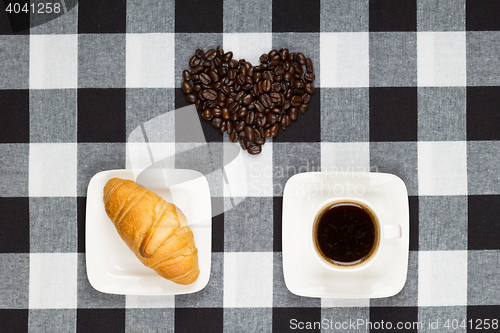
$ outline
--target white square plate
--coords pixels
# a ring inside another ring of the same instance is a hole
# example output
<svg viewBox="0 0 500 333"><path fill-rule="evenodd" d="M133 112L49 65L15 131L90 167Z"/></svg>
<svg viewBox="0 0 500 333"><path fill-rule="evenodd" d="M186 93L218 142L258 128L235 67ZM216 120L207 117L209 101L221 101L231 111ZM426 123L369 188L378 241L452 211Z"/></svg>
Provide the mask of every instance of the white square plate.
<svg viewBox="0 0 500 333"><path fill-rule="evenodd" d="M209 279L211 266L211 201L208 183L205 177L196 170L165 169L163 170L146 170L141 172L134 170L114 170L101 172L95 175L90 181L87 194L86 225L86 259L87 273L90 283L95 289L104 293L138 295L171 295L192 293L203 289L207 284ZM167 201L173 203L179 207L187 217L188 223L193 232L196 246L198 250L200 275L196 281L189 285L179 285L163 278L140 262L119 236L113 224L105 212L103 200L103 188L107 181L115 177L133 180L155 192Z"/></svg>
<svg viewBox="0 0 500 333"><path fill-rule="evenodd" d="M403 181L395 175L378 173L308 172L294 175L286 182L283 197L282 244L284 278L287 288L293 293L300 296L332 298L373 298L388 297L399 293L406 282L409 248L409 213L407 189ZM379 213L383 224L401 224L402 238L392 239L386 241L376 262L364 270L356 272L336 272L326 269L314 258L308 242L308 225L314 211L323 201L334 197L351 198L360 198L370 202Z"/></svg>

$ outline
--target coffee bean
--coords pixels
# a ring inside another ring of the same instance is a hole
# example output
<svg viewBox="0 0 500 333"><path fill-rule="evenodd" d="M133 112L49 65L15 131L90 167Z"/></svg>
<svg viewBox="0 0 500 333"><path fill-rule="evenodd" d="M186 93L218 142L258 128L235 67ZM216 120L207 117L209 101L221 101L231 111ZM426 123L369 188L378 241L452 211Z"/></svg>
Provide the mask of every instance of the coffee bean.
<svg viewBox="0 0 500 333"><path fill-rule="evenodd" d="M239 61L233 58L228 61L228 65L229 67L234 69L238 68L239 64Z"/></svg>
<svg viewBox="0 0 500 333"><path fill-rule="evenodd" d="M307 82L304 87L304 90L309 94L314 94L315 90L315 89L314 85L310 82Z"/></svg>
<svg viewBox="0 0 500 333"><path fill-rule="evenodd" d="M248 147L247 148L248 153L254 155L256 155L260 153L262 149L261 145L259 144L255 144L257 145L252 145Z"/></svg>
<svg viewBox="0 0 500 333"><path fill-rule="evenodd" d="M255 116L255 112L253 111L249 111L246 117L245 118L245 122L250 125L254 123Z"/></svg>
<svg viewBox="0 0 500 333"><path fill-rule="evenodd" d="M219 128L221 133L224 133L226 131L227 127L227 123L226 121L222 121L222 122Z"/></svg>
<svg viewBox="0 0 500 333"><path fill-rule="evenodd" d="M239 136L237 132L232 132L230 135L230 141L234 143L238 142L239 138Z"/></svg>
<svg viewBox="0 0 500 333"><path fill-rule="evenodd" d="M207 109L204 110L201 115L202 115L202 118L206 120L211 120L213 116L211 110L207 108Z"/></svg>
<svg viewBox="0 0 500 333"><path fill-rule="evenodd" d="M305 113L305 112L308 108L309 105L307 104L301 104L299 108L299 110L301 113Z"/></svg>
<svg viewBox="0 0 500 333"><path fill-rule="evenodd" d="M306 58L303 53L299 53L301 52L297 53L297 62L301 65L305 65L306 63Z"/></svg>
<svg viewBox="0 0 500 333"><path fill-rule="evenodd" d="M244 137L240 136L239 138L239 142L242 149L245 150L247 149L248 145L247 141Z"/></svg>
<svg viewBox="0 0 500 333"><path fill-rule="evenodd" d="M185 96L187 102L193 104L191 103L195 103L198 98L195 94L191 93Z"/></svg>
<svg viewBox="0 0 500 333"><path fill-rule="evenodd" d="M270 135L271 137L275 137L278 134L280 127L278 123L275 123L270 129Z"/></svg>
<svg viewBox="0 0 500 333"><path fill-rule="evenodd" d="M217 55L222 56L224 55L224 51L220 45L219 44L216 48Z"/></svg>
<svg viewBox="0 0 500 333"><path fill-rule="evenodd" d="M310 99L311 96L307 93L306 93L302 95L302 103L306 104L309 103Z"/></svg>
<svg viewBox="0 0 500 333"><path fill-rule="evenodd" d="M276 92L273 92L269 94L271 102L274 103L280 103L278 102L282 99L282 95L280 95L280 94Z"/></svg>
<svg viewBox="0 0 500 333"><path fill-rule="evenodd" d="M304 75L304 79L311 82L315 80L315 77L314 73L305 73Z"/></svg>
<svg viewBox="0 0 500 333"><path fill-rule="evenodd" d="M222 109L220 107L216 107L212 109L212 113L214 117L221 117L222 115Z"/></svg>
<svg viewBox="0 0 500 333"><path fill-rule="evenodd" d="M213 118L212 118L211 122L212 126L218 129L219 129L223 121L221 118L215 117Z"/></svg>
<svg viewBox="0 0 500 333"><path fill-rule="evenodd" d="M283 116L281 120L281 125L282 129L284 129L290 125L291 124L291 120L288 114L287 114L283 115Z"/></svg>
<svg viewBox="0 0 500 333"><path fill-rule="evenodd" d="M212 81L209 75L205 74L206 73L201 73L199 77L200 77L200 81L204 84L207 85L211 83Z"/></svg>
<svg viewBox="0 0 500 333"><path fill-rule="evenodd" d="M204 57L205 54L203 50L201 49L197 49L195 52L196 56L200 58Z"/></svg>
<svg viewBox="0 0 500 333"><path fill-rule="evenodd" d="M288 59L289 55L289 50L286 48L284 48L280 53L281 59L282 61L286 61Z"/></svg>
<svg viewBox="0 0 500 333"><path fill-rule="evenodd" d="M205 89L207 90L203 90L201 94L202 94L202 97L208 100L216 100L217 98L217 92L215 90L211 89Z"/></svg>
<svg viewBox="0 0 500 333"><path fill-rule="evenodd" d="M222 60L225 62L227 62L232 59L233 55L233 52L230 51L226 53L222 56Z"/></svg>
<svg viewBox="0 0 500 333"><path fill-rule="evenodd" d="M187 94L191 94L193 92L193 88L191 84L189 82L185 81L181 84L181 87L184 93Z"/></svg>
<svg viewBox="0 0 500 333"><path fill-rule="evenodd" d="M191 79L191 75L189 71L188 70L184 70L182 73L182 74L184 81L190 81Z"/></svg>
<svg viewBox="0 0 500 333"><path fill-rule="evenodd" d="M298 106L302 103L302 99L301 96L297 95L294 95L291 100L292 107L293 106Z"/></svg>
<svg viewBox="0 0 500 333"><path fill-rule="evenodd" d="M291 120L294 121L298 119L299 113L299 109L296 107L292 107L288 110L288 114Z"/></svg>
<svg viewBox="0 0 500 333"><path fill-rule="evenodd" d="M193 55L189 60L188 64L190 65L188 66L194 67L200 64L201 60L195 55Z"/></svg>
<svg viewBox="0 0 500 333"><path fill-rule="evenodd" d="M208 50L205 54L205 59L209 61L212 61L217 55L217 54L216 50L212 49Z"/></svg>
<svg viewBox="0 0 500 333"><path fill-rule="evenodd" d="M304 87L304 82L301 80L296 80L294 83L294 87L297 89L303 89Z"/></svg>
<svg viewBox="0 0 500 333"><path fill-rule="evenodd" d="M245 121L242 120L237 122L235 128L234 126L235 131L239 133L239 132L243 131L246 125Z"/></svg>
<svg viewBox="0 0 500 333"><path fill-rule="evenodd" d="M243 97L242 102L242 104L247 105L248 105L253 101L253 97L252 94L247 94Z"/></svg>
<svg viewBox="0 0 500 333"><path fill-rule="evenodd" d="M252 127L248 126L247 125L244 129L245 136L248 141L253 141L254 139L254 132Z"/></svg>
<svg viewBox="0 0 500 333"><path fill-rule="evenodd" d="M306 69L308 73L312 73L314 70L313 64L311 59L309 58L307 58L305 62Z"/></svg>
<svg viewBox="0 0 500 333"><path fill-rule="evenodd" d="M227 120L231 118L231 115L229 111L226 107L223 107L221 110L221 115L223 119Z"/></svg>
<svg viewBox="0 0 500 333"><path fill-rule="evenodd" d="M261 137L255 139L254 142L255 144L262 145L266 142L265 136L263 135L259 136Z"/></svg>

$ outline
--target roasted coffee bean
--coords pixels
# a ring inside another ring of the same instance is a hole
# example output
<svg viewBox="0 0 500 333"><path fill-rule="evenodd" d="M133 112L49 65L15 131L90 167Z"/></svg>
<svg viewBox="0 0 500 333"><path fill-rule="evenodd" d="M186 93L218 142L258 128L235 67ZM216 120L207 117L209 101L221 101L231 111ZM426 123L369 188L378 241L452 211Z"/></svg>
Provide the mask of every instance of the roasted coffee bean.
<svg viewBox="0 0 500 333"><path fill-rule="evenodd" d="M212 118L211 122L212 126L218 129L219 129L223 121L222 118L217 117L213 117L215 118Z"/></svg>
<svg viewBox="0 0 500 333"><path fill-rule="evenodd" d="M271 92L269 95L270 99L273 103L280 103L278 102L282 99L282 95L278 94L280 93L275 92Z"/></svg>
<svg viewBox="0 0 500 333"><path fill-rule="evenodd" d="M239 136L237 132L233 132L230 134L230 138L231 142L235 143L238 142L239 138Z"/></svg>
<svg viewBox="0 0 500 333"><path fill-rule="evenodd" d="M201 60L195 55L193 55L189 60L188 64L190 65L188 66L194 67L200 64Z"/></svg>
<svg viewBox="0 0 500 333"><path fill-rule="evenodd" d="M272 104L272 102L271 97L267 94L263 94L265 95L261 95L259 100L264 108L270 108Z"/></svg>
<svg viewBox="0 0 500 333"><path fill-rule="evenodd" d="M267 124L268 123L272 125L274 125L276 123L277 119L277 115L275 113L271 112L266 115Z"/></svg>
<svg viewBox="0 0 500 333"><path fill-rule="evenodd" d="M191 94L193 92L193 88L191 84L189 82L185 81L181 84L181 87L184 93L187 94Z"/></svg>
<svg viewBox="0 0 500 333"><path fill-rule="evenodd" d="M212 62L207 60L205 60L204 62L203 60L202 66L205 68L211 68L212 66Z"/></svg>
<svg viewBox="0 0 500 333"><path fill-rule="evenodd" d="M254 102L255 109L259 112L264 112L265 110L264 106L260 103L261 102L257 100L257 101Z"/></svg>
<svg viewBox="0 0 500 333"><path fill-rule="evenodd" d="M205 74L206 73L201 73L199 77L200 77L200 81L204 84L207 85L211 83L212 81L209 75Z"/></svg>
<svg viewBox="0 0 500 333"><path fill-rule="evenodd" d="M203 72L204 68L202 65L198 65L191 70L191 75L196 74Z"/></svg>
<svg viewBox="0 0 500 333"><path fill-rule="evenodd" d="M246 83L246 82L245 78L246 79L245 75L240 73L240 74L237 75L236 79L236 83L239 83L237 84L242 85Z"/></svg>
<svg viewBox="0 0 500 333"><path fill-rule="evenodd" d="M288 113L290 120L294 121L298 119L299 113L299 109L296 107L291 107L288 111Z"/></svg>
<svg viewBox="0 0 500 333"><path fill-rule="evenodd" d="M212 62L213 62L214 67L217 68L221 66L223 62L221 58L217 57L215 58L214 58Z"/></svg>
<svg viewBox="0 0 500 333"><path fill-rule="evenodd" d="M237 113L238 117L238 118L243 119L245 118L248 113L248 108L244 106L240 107Z"/></svg>
<svg viewBox="0 0 500 333"><path fill-rule="evenodd" d="M233 55L233 52L230 51L226 53L222 56L222 60L225 62L227 62L232 59Z"/></svg>
<svg viewBox="0 0 500 333"><path fill-rule="evenodd" d="M269 55L265 53L266 54L262 54L259 59L260 62L262 63L266 62L269 58Z"/></svg>
<svg viewBox="0 0 500 333"><path fill-rule="evenodd" d="M233 69L229 69L227 76L228 79L230 80L234 80L236 77L238 73L236 69L232 68Z"/></svg>
<svg viewBox="0 0 500 333"><path fill-rule="evenodd" d="M294 95L291 100L291 102L292 106L296 106L297 108L297 106L301 105L302 101L302 100L301 96L297 95Z"/></svg>
<svg viewBox="0 0 500 333"><path fill-rule="evenodd" d="M232 120L227 120L227 128L226 130L228 135L230 135L233 131L234 127L233 122Z"/></svg>
<svg viewBox="0 0 500 333"><path fill-rule="evenodd" d="M193 104L191 103L195 103L198 98L194 93L190 93L185 96L187 102Z"/></svg>
<svg viewBox="0 0 500 333"><path fill-rule="evenodd" d="M315 90L315 89L314 85L310 82L307 82L304 86L304 90L309 94L314 94Z"/></svg>
<svg viewBox="0 0 500 333"><path fill-rule="evenodd" d="M207 108L207 109L204 110L201 115L202 115L202 118L206 120L211 120L213 116L211 110Z"/></svg>
<svg viewBox="0 0 500 333"><path fill-rule="evenodd" d="M195 52L196 56L200 58L204 57L205 54L203 50L201 49L197 49Z"/></svg>
<svg viewBox="0 0 500 333"><path fill-rule="evenodd" d="M220 77L218 73L218 70L214 69L213 69L209 71L209 76L212 82L218 83L221 84L219 81L220 79Z"/></svg>
<svg viewBox="0 0 500 333"><path fill-rule="evenodd" d="M299 75L299 77L295 76L293 77L300 78L300 75L304 73L302 66L300 64L296 63L293 67L294 67L295 74L298 75Z"/></svg>
<svg viewBox="0 0 500 333"><path fill-rule="evenodd" d="M252 141L254 140L254 132L252 127L248 126L247 125L244 129L245 136L247 140L251 142Z"/></svg>
<svg viewBox="0 0 500 333"><path fill-rule="evenodd" d="M182 74L184 81L190 81L191 79L191 75L189 71L188 70L184 70L182 73Z"/></svg>
<svg viewBox="0 0 500 333"><path fill-rule="evenodd" d="M306 69L308 73L312 73L314 70L313 63L311 59L309 58L307 58L305 62Z"/></svg>
<svg viewBox="0 0 500 333"><path fill-rule="evenodd" d="M245 122L250 125L254 123L255 117L255 112L253 111L249 111L246 117L245 118Z"/></svg>
<svg viewBox="0 0 500 333"><path fill-rule="evenodd" d="M297 89L303 89L304 87L304 82L301 80L296 80L294 83L294 87Z"/></svg>
<svg viewBox="0 0 500 333"><path fill-rule="evenodd" d="M239 142L242 149L245 150L247 149L248 145L247 141L244 137L240 136L239 138Z"/></svg>
<svg viewBox="0 0 500 333"><path fill-rule="evenodd" d="M216 48L217 55L222 56L224 55L224 51L220 45L219 44Z"/></svg>
<svg viewBox="0 0 500 333"><path fill-rule="evenodd" d="M307 93L306 93L302 95L302 103L306 104L309 103L310 99L311 96Z"/></svg>
<svg viewBox="0 0 500 333"><path fill-rule="evenodd" d="M224 108L221 108L221 115L223 119L227 120L231 118L231 115L229 111L226 107L222 107Z"/></svg>
<svg viewBox="0 0 500 333"><path fill-rule="evenodd" d="M220 132L223 133L227 130L227 123L226 121L222 121L222 122L219 128Z"/></svg>
<svg viewBox="0 0 500 333"><path fill-rule="evenodd" d="M218 74L222 77L224 77L228 75L229 68L226 66L219 66L217 69Z"/></svg>
<svg viewBox="0 0 500 333"><path fill-rule="evenodd" d="M270 129L270 133L271 137L275 137L278 133L280 128L280 125L277 123L275 123Z"/></svg>
<svg viewBox="0 0 500 333"><path fill-rule="evenodd" d="M228 65L229 67L234 69L238 68L239 64L239 61L233 58L228 61Z"/></svg>
<svg viewBox="0 0 500 333"><path fill-rule="evenodd" d="M291 124L291 120L289 115L288 114L284 114L286 115L283 115L281 121L281 125L282 129L284 129L290 125Z"/></svg>
<svg viewBox="0 0 500 333"><path fill-rule="evenodd" d="M202 101L199 99L198 98L195 102L195 107L197 111L201 111L202 109Z"/></svg>
<svg viewBox="0 0 500 333"><path fill-rule="evenodd" d="M286 48L285 48L280 52L281 58L282 61L286 61L288 59L289 55L289 50Z"/></svg>
<svg viewBox="0 0 500 333"><path fill-rule="evenodd" d="M307 104L302 104L299 106L299 110L301 113L305 113L306 109L307 110L309 105Z"/></svg>
<svg viewBox="0 0 500 333"><path fill-rule="evenodd" d="M217 56L217 54L216 50L212 49L208 50L205 54L205 56L204 56L206 60L211 61Z"/></svg>
<svg viewBox="0 0 500 333"><path fill-rule="evenodd" d="M216 100L217 98L217 92L215 90L211 89L206 89L201 92L202 97L208 100Z"/></svg>
<svg viewBox="0 0 500 333"><path fill-rule="evenodd" d="M253 97L252 94L249 93L244 96L242 100L242 104L247 105L248 105L253 101Z"/></svg>
<svg viewBox="0 0 500 333"><path fill-rule="evenodd" d="M239 132L243 131L246 125L245 121L242 120L237 122L235 127L234 128L235 131L239 133Z"/></svg>
<svg viewBox="0 0 500 333"><path fill-rule="evenodd" d="M269 92L271 90L272 86L271 81L268 79L264 79L266 80L262 81L262 88L263 92Z"/></svg>
<svg viewBox="0 0 500 333"><path fill-rule="evenodd" d="M304 79L311 82L315 80L315 76L314 73L308 73L310 72L304 74Z"/></svg>
<svg viewBox="0 0 500 333"><path fill-rule="evenodd" d="M212 109L212 113L214 117L221 117L222 115L222 109L220 107L216 107Z"/></svg>
<svg viewBox="0 0 500 333"><path fill-rule="evenodd" d="M260 153L262 149L262 148L260 144L256 144L248 147L247 148L248 153L252 155L256 155Z"/></svg>
<svg viewBox="0 0 500 333"><path fill-rule="evenodd" d="M299 53L301 52L297 53L297 62L301 65L305 65L306 63L306 58L303 53Z"/></svg>

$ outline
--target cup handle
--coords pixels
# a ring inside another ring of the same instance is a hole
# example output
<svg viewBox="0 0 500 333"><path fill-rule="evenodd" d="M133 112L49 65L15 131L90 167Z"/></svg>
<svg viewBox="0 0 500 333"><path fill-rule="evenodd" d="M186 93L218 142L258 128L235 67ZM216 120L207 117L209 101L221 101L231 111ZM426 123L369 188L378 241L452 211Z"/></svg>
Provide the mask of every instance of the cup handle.
<svg viewBox="0 0 500 333"><path fill-rule="evenodd" d="M394 224L396 225L384 225L384 238L386 239L390 239L401 238L402 234L401 227L399 224Z"/></svg>

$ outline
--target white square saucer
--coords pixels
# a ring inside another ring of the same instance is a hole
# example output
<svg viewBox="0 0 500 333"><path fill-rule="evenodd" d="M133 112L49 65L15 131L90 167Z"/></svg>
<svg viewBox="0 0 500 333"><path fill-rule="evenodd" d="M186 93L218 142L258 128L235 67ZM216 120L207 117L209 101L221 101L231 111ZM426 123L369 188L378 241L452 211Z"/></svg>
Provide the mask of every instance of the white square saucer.
<svg viewBox="0 0 500 333"><path fill-rule="evenodd" d="M208 284L211 267L211 242L212 220L211 200L208 182L204 175L197 171L180 169L160 169L156 170L111 170L98 173L90 181L87 194L86 225L86 261L87 273L90 284L97 290L104 293L131 295L172 295L193 293L202 289ZM105 211L103 200L103 189L107 181L114 177L133 180L155 192L168 202L172 202L182 210L193 233L198 253L200 275L194 283L187 285L180 285L160 277L157 273L143 265L120 237Z"/></svg>
<svg viewBox="0 0 500 333"><path fill-rule="evenodd" d="M401 291L406 281L409 250L409 211L407 190L403 181L395 175L383 173L308 172L294 175L286 182L283 197L282 232L282 247L284 278L287 288L293 293L300 296L328 298L377 298L393 296ZM398 239L386 239L380 255L373 264L363 270L355 272L335 272L323 267L313 256L308 242L309 222L315 209L325 200L338 197L355 199L360 198L371 203L379 213L383 224L401 224L402 237Z"/></svg>

